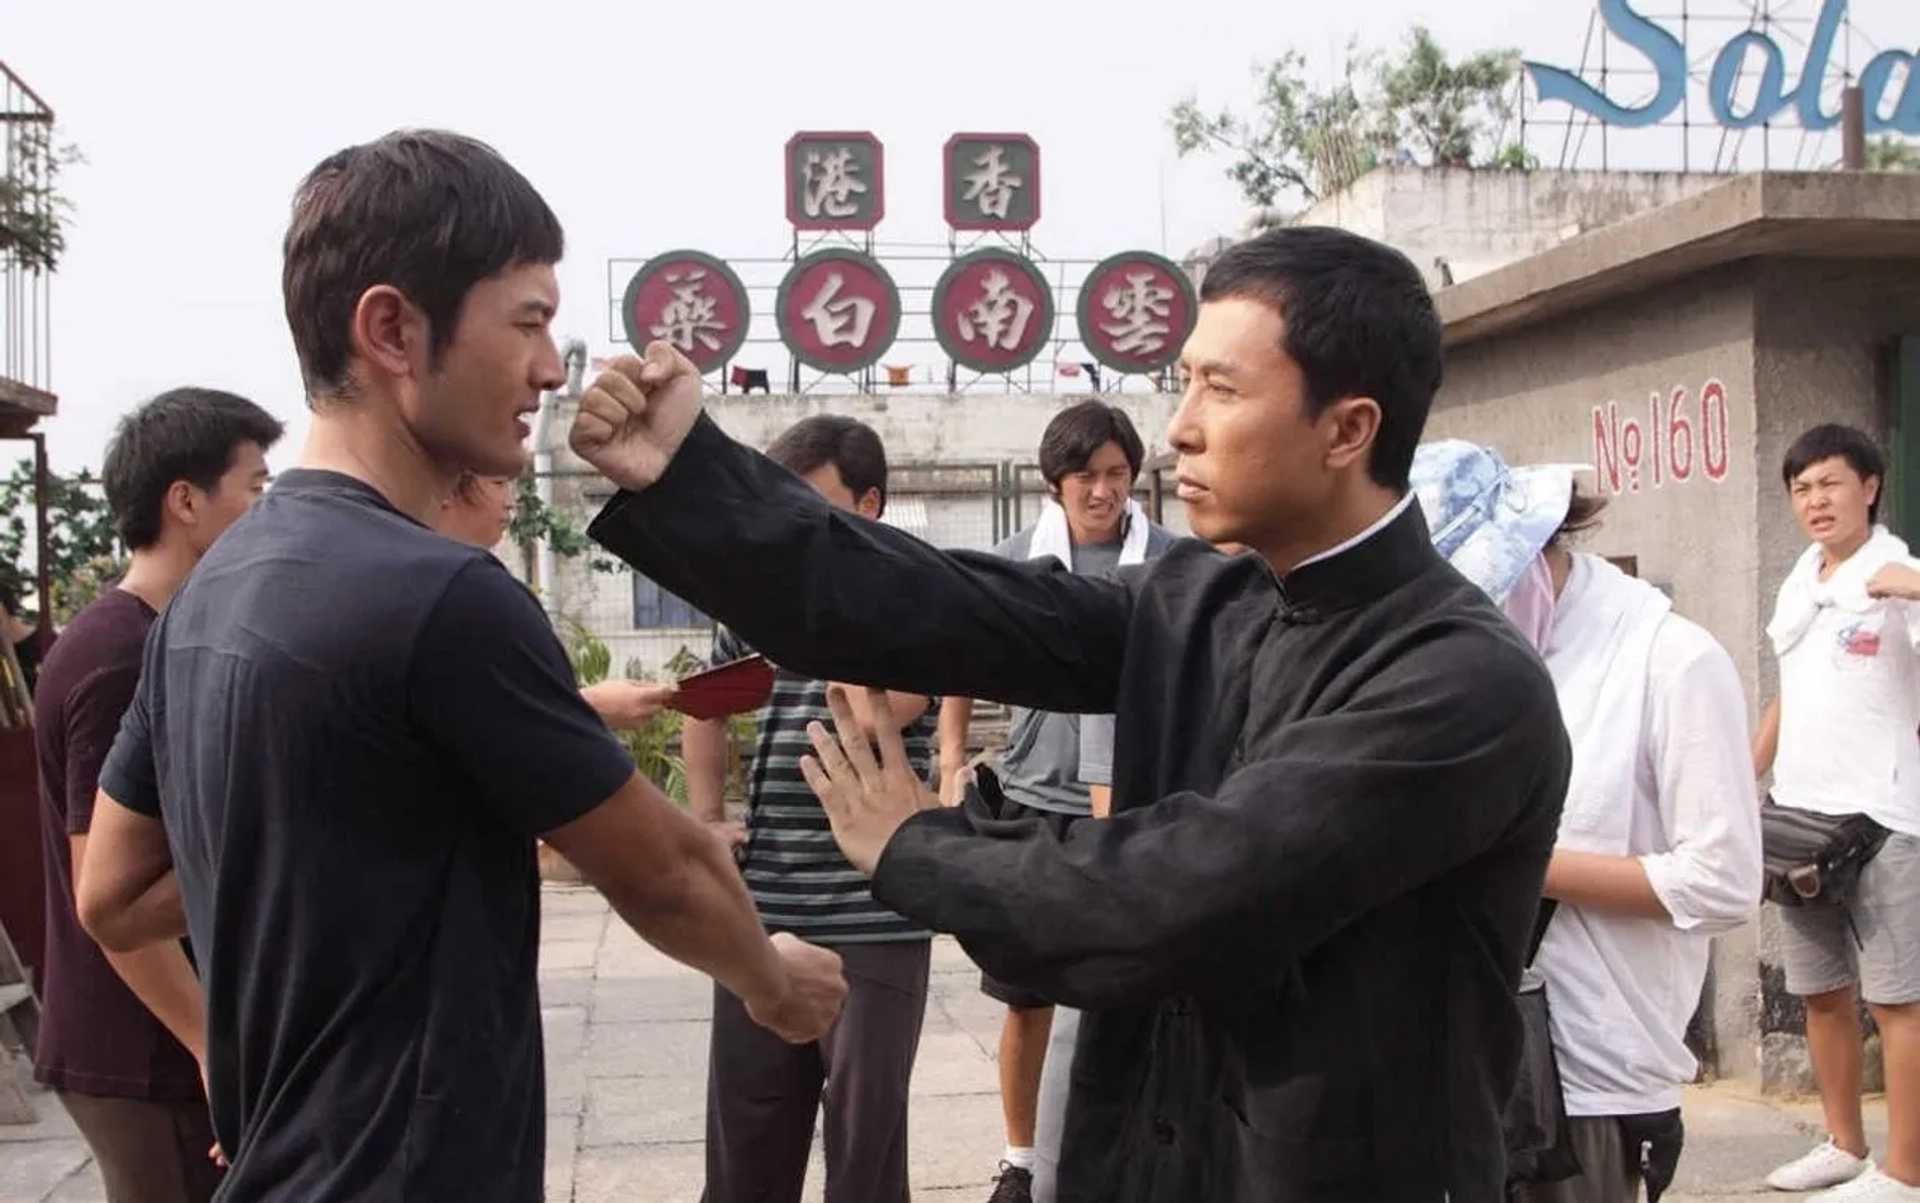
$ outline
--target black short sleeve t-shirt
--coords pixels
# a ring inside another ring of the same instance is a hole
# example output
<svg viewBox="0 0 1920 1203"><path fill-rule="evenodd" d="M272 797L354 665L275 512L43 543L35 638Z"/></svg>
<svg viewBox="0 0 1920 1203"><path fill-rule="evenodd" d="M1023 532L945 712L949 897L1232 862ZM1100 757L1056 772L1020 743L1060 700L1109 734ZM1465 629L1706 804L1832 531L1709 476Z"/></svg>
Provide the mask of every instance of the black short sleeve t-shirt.
<svg viewBox="0 0 1920 1203"><path fill-rule="evenodd" d="M214 1128L233 1161L223 1193L234 1199L539 1201L544 1177L544 1071L536 980L539 904L533 837L584 815L630 780L632 760L580 696L568 659L534 598L487 553L439 536L395 510L371 487L332 472L293 470L218 540L153 627L139 690L101 774L101 788L119 803L165 822L208 1001Z"/></svg>

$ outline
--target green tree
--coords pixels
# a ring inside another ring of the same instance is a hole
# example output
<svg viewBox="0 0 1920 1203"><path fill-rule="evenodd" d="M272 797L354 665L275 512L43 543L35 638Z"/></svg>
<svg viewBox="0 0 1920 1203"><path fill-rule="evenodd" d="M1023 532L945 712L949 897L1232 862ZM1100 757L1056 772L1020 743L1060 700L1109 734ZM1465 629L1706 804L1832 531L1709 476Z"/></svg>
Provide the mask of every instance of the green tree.
<svg viewBox="0 0 1920 1203"><path fill-rule="evenodd" d="M1259 70L1260 88L1251 114L1202 111L1192 96L1176 105L1169 120L1178 154L1213 153L1229 156L1227 171L1249 202L1264 208L1284 193L1310 203L1342 189L1403 148L1428 164L1455 166L1529 166L1533 161L1524 148L1499 142L1512 111L1512 97L1520 59L1517 50L1487 50L1453 63L1425 26L1415 26L1401 51L1391 57L1350 40L1341 77L1328 87L1309 82L1304 55L1290 48Z"/></svg>
<svg viewBox="0 0 1920 1203"><path fill-rule="evenodd" d="M1884 135L1867 143L1865 165L1868 170L1894 172L1909 172L1920 171L1920 147L1893 135Z"/></svg>
<svg viewBox="0 0 1920 1203"><path fill-rule="evenodd" d="M1260 85L1253 113L1245 116L1226 110L1206 114L1192 96L1175 105L1170 119L1176 150L1183 157L1197 153L1223 153L1233 157L1226 170L1250 203L1270 206L1283 194L1295 195L1310 203L1341 189L1376 164L1380 145L1376 111L1369 105L1364 85L1374 58L1350 42L1348 62L1340 79L1328 87L1308 82L1305 56L1291 48L1258 70Z"/></svg>
<svg viewBox="0 0 1920 1203"><path fill-rule="evenodd" d="M586 556L589 567L598 572L615 573L623 569L619 563L598 553L582 525L541 498L534 473L526 472L516 480L514 509L507 536L520 553L524 578L531 582L534 578L534 560L539 542L545 541L556 557L564 560Z"/></svg>
<svg viewBox="0 0 1920 1203"><path fill-rule="evenodd" d="M75 146L56 143L54 130L50 123L30 120L13 123L5 160L0 175L0 256L9 257L32 272L53 272L65 250L64 231L71 204L58 188L58 176L64 167L83 161Z"/></svg>
<svg viewBox="0 0 1920 1203"><path fill-rule="evenodd" d="M64 623L124 570L124 556L99 480L85 467L71 475L48 473L48 553L55 621ZM15 574L29 596L38 571L33 462L23 458L0 484L0 563Z"/></svg>
<svg viewBox="0 0 1920 1203"><path fill-rule="evenodd" d="M1453 63L1426 26L1414 26L1399 57L1379 64L1377 103L1382 123L1397 145L1409 146L1430 165L1460 167L1489 166L1511 147L1489 144L1489 135L1498 138L1513 115L1514 85L1521 59L1518 49L1485 50Z"/></svg>

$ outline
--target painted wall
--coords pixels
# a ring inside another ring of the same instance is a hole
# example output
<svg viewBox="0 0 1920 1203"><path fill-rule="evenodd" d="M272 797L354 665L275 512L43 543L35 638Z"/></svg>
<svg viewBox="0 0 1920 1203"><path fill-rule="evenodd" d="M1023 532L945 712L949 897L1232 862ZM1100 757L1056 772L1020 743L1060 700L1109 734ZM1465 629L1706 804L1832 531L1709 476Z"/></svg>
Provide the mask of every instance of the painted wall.
<svg viewBox="0 0 1920 1203"><path fill-rule="evenodd" d="M1637 556L1642 576L1671 590L1677 609L1715 634L1739 667L1754 719L1776 686L1775 664L1763 634L1777 587L1805 544L1786 502L1778 467L1791 440L1819 421L1848 421L1884 439L1887 427L1889 343L1901 333L1920 331L1920 284L1905 265L1863 260L1750 260L1520 332L1460 348L1449 358L1448 379L1429 428L1431 437L1465 437L1495 445L1511 462L1570 461L1594 467L1582 480L1611 499L1603 524L1584 546L1601 554ZM1716 941L1711 1016L1720 1073L1795 1092L1812 1089L1797 1001L1785 995L1778 970L1774 917L1765 909L1757 922Z"/></svg>

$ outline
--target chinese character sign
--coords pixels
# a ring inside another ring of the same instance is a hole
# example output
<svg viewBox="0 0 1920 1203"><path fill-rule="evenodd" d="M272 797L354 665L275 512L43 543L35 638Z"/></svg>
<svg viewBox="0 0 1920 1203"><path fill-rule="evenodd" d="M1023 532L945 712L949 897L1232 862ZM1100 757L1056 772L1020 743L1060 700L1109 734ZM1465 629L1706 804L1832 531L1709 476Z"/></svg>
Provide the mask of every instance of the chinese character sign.
<svg viewBox="0 0 1920 1203"><path fill-rule="evenodd" d="M1030 261L1001 249L984 249L956 259L936 284L932 300L932 315L938 342L957 364L982 373L1007 373L1029 364L1053 338L1054 306L1050 285Z"/></svg>
<svg viewBox="0 0 1920 1203"><path fill-rule="evenodd" d="M800 362L825 373L855 373L873 365L886 353L897 333L902 310L898 288L886 270L871 257L848 248L827 248L804 257L789 270L778 291L775 312L782 341Z"/></svg>
<svg viewBox="0 0 1920 1203"><path fill-rule="evenodd" d="M788 220L797 230L872 230L880 223L885 211L884 160L881 142L870 133L802 132L794 135L786 146L786 191Z"/></svg>
<svg viewBox="0 0 1920 1203"><path fill-rule="evenodd" d="M1040 218L1040 159L1037 144L1025 134L956 134L947 142L944 153L944 188L946 221L954 230L1003 231L1026 231Z"/></svg>
<svg viewBox="0 0 1920 1203"><path fill-rule="evenodd" d="M1081 286L1078 308L1079 339L1100 364L1125 373L1152 373L1175 363L1197 316L1196 295L1188 275L1171 261L1154 253L1135 251L1111 256L1094 267Z"/></svg>
<svg viewBox="0 0 1920 1203"><path fill-rule="evenodd" d="M746 338L750 319L749 296L737 275L721 260L698 251L680 250L659 254L642 265L629 282L621 306L628 341L638 352L655 339L669 342L689 358L704 375L718 369L733 357Z"/></svg>

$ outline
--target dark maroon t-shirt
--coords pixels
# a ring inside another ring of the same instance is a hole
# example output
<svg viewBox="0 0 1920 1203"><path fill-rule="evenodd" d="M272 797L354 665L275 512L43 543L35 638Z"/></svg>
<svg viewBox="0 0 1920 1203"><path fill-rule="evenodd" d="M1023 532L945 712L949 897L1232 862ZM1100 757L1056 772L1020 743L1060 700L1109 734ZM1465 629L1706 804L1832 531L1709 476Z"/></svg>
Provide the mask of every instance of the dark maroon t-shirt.
<svg viewBox="0 0 1920 1203"><path fill-rule="evenodd" d="M197 1064L190 1054L130 992L77 921L69 837L89 831L99 772L139 683L144 643L155 612L136 595L111 588L78 614L58 638L41 668L35 696L35 733L40 777L42 842L46 866L46 962L35 1076L57 1089L92 1095L147 1100L188 1102L203 1099Z"/></svg>

